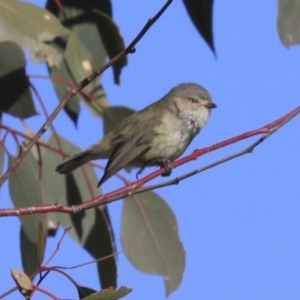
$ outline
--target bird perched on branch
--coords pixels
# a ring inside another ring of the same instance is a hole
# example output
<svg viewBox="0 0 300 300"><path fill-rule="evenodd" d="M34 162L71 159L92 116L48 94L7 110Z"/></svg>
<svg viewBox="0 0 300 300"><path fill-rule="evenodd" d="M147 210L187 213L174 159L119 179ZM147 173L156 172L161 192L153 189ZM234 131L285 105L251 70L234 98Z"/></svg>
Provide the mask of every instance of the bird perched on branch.
<svg viewBox="0 0 300 300"><path fill-rule="evenodd" d="M107 134L102 139L85 150L68 158L57 166L56 171L62 174L68 173L91 160L102 159L108 159L108 161L103 175L99 182L98 187L124 167L136 167L140 168L139 175L142 169L148 166L159 166L165 168L166 172L164 175L170 175L171 171L171 163L179 157L185 150L193 139L208 122L211 109L216 107L212 100L210 95L206 89L199 85L194 83L183 83L173 88L166 95L156 102L139 111L134 113L120 122L117 127Z"/></svg>

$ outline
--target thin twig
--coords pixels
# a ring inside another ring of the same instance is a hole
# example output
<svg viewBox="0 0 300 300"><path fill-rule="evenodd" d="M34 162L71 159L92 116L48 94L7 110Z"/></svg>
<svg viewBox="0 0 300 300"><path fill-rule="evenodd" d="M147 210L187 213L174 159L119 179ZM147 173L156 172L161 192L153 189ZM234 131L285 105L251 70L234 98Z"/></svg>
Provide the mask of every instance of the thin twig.
<svg viewBox="0 0 300 300"><path fill-rule="evenodd" d="M47 266L57 253L59 250L62 242L66 234L69 230L71 230L72 227L69 227L65 229L64 232L59 241L57 244L57 246L54 252L53 253L43 266L43 267Z"/></svg>

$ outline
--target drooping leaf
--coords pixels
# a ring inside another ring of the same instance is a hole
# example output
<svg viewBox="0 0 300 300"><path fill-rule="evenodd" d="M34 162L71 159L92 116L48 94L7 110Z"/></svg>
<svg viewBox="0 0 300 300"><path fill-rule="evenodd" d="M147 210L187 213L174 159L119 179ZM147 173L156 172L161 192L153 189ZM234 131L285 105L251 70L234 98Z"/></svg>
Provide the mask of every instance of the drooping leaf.
<svg viewBox="0 0 300 300"><path fill-rule="evenodd" d="M99 292L93 294L83 299L86 300L116 300L124 297L129 294L132 290L131 288L121 287L120 288L115 290L111 288L103 290L102 290Z"/></svg>
<svg viewBox="0 0 300 300"><path fill-rule="evenodd" d="M21 226L20 231L20 243L21 255L22 265L25 273L29 276L36 272L40 266L40 259L38 258L37 249L37 242L35 243L31 241L25 233L24 230L23 226Z"/></svg>
<svg viewBox="0 0 300 300"><path fill-rule="evenodd" d="M34 157L30 151L25 157L19 166L11 175L9 179L9 189L11 197L15 207L27 207L34 211L34 206L39 206L44 204L42 191L38 175L39 167ZM37 248L38 226L42 224L46 225L46 214L30 214L27 215L20 216L20 218L26 238ZM21 248L23 257L26 253L32 260L36 260L35 265L39 264L37 252L31 254L27 252L25 248ZM14 158L10 155L9 159L10 165Z"/></svg>
<svg viewBox="0 0 300 300"><path fill-rule="evenodd" d="M52 67L48 68L51 76L53 77L52 82L56 93L59 100L61 100L65 94L67 89L68 85L72 83L76 83L71 76L66 63L64 59L63 59L59 67ZM77 122L80 110L79 100L81 99L81 96L78 94L68 100L67 104L64 108L64 110L70 118L76 125L78 123ZM63 53L64 49L59 47L60 50L59 50L63 57ZM57 47L57 45L54 46Z"/></svg>
<svg viewBox="0 0 300 300"><path fill-rule="evenodd" d="M103 112L104 126L104 135L105 135L115 128L121 121L136 111L132 109L124 106L110 106L105 108Z"/></svg>
<svg viewBox="0 0 300 300"><path fill-rule="evenodd" d="M50 72L52 76L63 78L72 82L77 83L92 73L104 64L106 57L106 52L92 12L85 2L76 0L72 1L64 1L64 9L62 13L58 8L54 0L48 0L47 4L47 8L55 14L63 23L66 26L72 30L73 34L69 40L63 39L58 39L53 43L60 53L64 53L64 60L60 68L50 68ZM72 98L64 109L76 124L79 112L79 106L78 101L83 98L91 111L98 116L102 116L102 108L108 105L106 97L102 87L98 79L95 79L83 90L90 95L90 97L84 92ZM61 99L65 93L66 89L66 84L57 81L53 81L58 98Z"/></svg>
<svg viewBox="0 0 300 300"><path fill-rule="evenodd" d="M26 61L23 52L20 47L16 44L12 42L0 42L0 76L2 77L12 72L16 71L25 67L26 65Z"/></svg>
<svg viewBox="0 0 300 300"><path fill-rule="evenodd" d="M47 8L62 20L63 24L77 33L81 41L91 53L93 60L95 69L100 68L104 63L107 55L111 58L124 49L125 45L122 37L117 26L112 19L112 10L110 0L100 1L92 1L86 2L78 0L68 0L63 2L64 8L63 15L59 10L54 0L48 0L47 4ZM114 78L115 83L119 84L121 70L127 63L127 57L124 57L113 66Z"/></svg>
<svg viewBox="0 0 300 300"><path fill-rule="evenodd" d="M38 176L39 167L36 160L30 151L25 157L19 166L11 175L9 179L9 188L11 197L15 207L32 207L42 205L44 204L43 200L43 196ZM32 242L36 243L37 233L37 228L39 223L45 224L46 218L46 214L30 214L32 215L20 216L21 222L23 225L25 233ZM15 157L10 156L9 159L10 165Z"/></svg>
<svg viewBox="0 0 300 300"><path fill-rule="evenodd" d="M192 21L198 31L210 48L214 54L215 52L214 42L213 35L213 0L182 0Z"/></svg>
<svg viewBox="0 0 300 300"><path fill-rule="evenodd" d="M26 61L22 50L13 42L0 42L0 113L4 112L23 119L37 114L29 87L29 81L26 75L25 70Z"/></svg>
<svg viewBox="0 0 300 300"><path fill-rule="evenodd" d="M65 53L65 61L70 74L72 74L73 80L76 82L80 82L84 78L90 75L94 71L93 66L93 59L90 53L84 45L80 41L77 35L75 34L70 37L68 41L67 46ZM95 115L102 116L103 112L102 111L108 104L105 94L102 87L97 79L95 79L83 90L87 91L92 97L92 100L85 96L83 98L85 99L88 106Z"/></svg>
<svg viewBox="0 0 300 300"><path fill-rule="evenodd" d="M107 53L110 59L111 59L125 49L125 44L122 36L121 35L118 27L108 15L98 10L94 10L97 22L98 27ZM116 84L120 84L120 76L122 68L127 65L127 56L124 56L113 65L114 81Z"/></svg>
<svg viewBox="0 0 300 300"><path fill-rule="evenodd" d="M115 249L114 244L110 221L108 216L108 212L106 207L103 209L95 208L95 222L84 244L84 248L94 257L103 258L114 253ZM112 287L116 288L117 284L117 272L116 257L112 256L113 257L106 258L98 262L98 273L100 276L101 285L102 289Z"/></svg>
<svg viewBox="0 0 300 300"><path fill-rule="evenodd" d="M277 26L280 39L283 45L288 48L293 45L300 43L300 0L278 0L278 9Z"/></svg>
<svg viewBox="0 0 300 300"><path fill-rule="evenodd" d="M86 177L80 168L71 174L66 175L61 175L55 172L55 168L62 160L62 156L48 149L43 149L42 154L43 170L47 171L43 172L42 181L42 186L44 190L46 200L49 204L57 202L67 205L75 205L100 195L101 191L97 187L98 179L93 168L87 165L85 167ZM56 214L57 221L66 228L72 226L72 230L68 231L71 237L81 245L96 259L115 253L113 235L109 218L105 206L98 208L86 210L72 216L65 214ZM117 282L116 257L97 262L98 271L100 280L102 286L116 286ZM80 151L80 149L60 136L58 136L58 141L52 135L48 143L52 146L58 148L58 142L62 150L66 153L73 154ZM55 185L55 191L52 190Z"/></svg>
<svg viewBox="0 0 300 300"><path fill-rule="evenodd" d="M47 61L51 66L59 65L62 56L52 47L45 43L50 41L59 36L64 36L70 34L69 30L62 26L60 22L48 11L29 3L13 0L0 0L0 25L1 29L0 34L0 41L10 41L14 42L30 51L33 60L37 62L42 62Z"/></svg>
<svg viewBox="0 0 300 300"><path fill-rule="evenodd" d="M154 192L145 192L125 199L122 213L121 232L121 239L124 251L129 260L139 270L148 274L154 274L163 276L167 296L172 292L178 288L182 280L185 264L185 253L179 237L177 222L175 216L165 201Z"/></svg>
<svg viewBox="0 0 300 300"><path fill-rule="evenodd" d="M45 224L40 223L38 224L37 235L37 258L39 265L41 265L43 261L44 257L46 240L46 231Z"/></svg>

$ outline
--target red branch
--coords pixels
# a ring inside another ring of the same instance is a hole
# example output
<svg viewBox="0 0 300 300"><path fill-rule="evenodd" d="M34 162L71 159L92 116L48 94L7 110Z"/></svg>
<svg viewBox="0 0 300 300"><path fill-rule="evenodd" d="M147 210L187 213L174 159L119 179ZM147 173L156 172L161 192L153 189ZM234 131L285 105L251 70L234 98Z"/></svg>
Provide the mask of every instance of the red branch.
<svg viewBox="0 0 300 300"><path fill-rule="evenodd" d="M29 207L9 209L4 209L0 210L0 216L18 216L38 213L59 212L73 214L86 209L109 203L135 194L139 192L138 188L148 182L164 173L165 169L160 169L145 177L124 187L109 193L102 195L78 205L70 206L65 206L59 203L55 204L35 207ZM258 129L244 133L235 137L226 140L202 149L197 149L191 154L183 158L176 161L171 166L175 168L188 162L196 159L202 155L251 137L262 134L269 134L276 130L280 127L284 125L298 114L300 113L300 106L284 116Z"/></svg>

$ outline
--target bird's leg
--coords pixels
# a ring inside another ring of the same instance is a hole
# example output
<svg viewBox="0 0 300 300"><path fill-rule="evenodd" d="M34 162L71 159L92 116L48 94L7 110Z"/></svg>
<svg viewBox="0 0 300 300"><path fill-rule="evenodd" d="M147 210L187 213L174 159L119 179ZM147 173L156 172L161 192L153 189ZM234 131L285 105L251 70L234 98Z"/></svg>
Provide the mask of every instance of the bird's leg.
<svg viewBox="0 0 300 300"><path fill-rule="evenodd" d="M155 159L147 162L142 168L140 168L136 175L136 179L138 180L139 174L140 176L145 168L145 167L149 166L158 165L166 170L161 176L166 177L166 176L170 176L171 172L172 172L172 168L170 160L163 158L158 158L160 159Z"/></svg>
<svg viewBox="0 0 300 300"><path fill-rule="evenodd" d="M160 167L165 169L165 172L160 176L169 176L171 174L172 170L172 168L170 160L165 158L158 158L147 162L148 167L149 166L152 165L156 165L160 166Z"/></svg>
<svg viewBox="0 0 300 300"><path fill-rule="evenodd" d="M171 163L170 160L166 159L160 159L159 162L160 166L165 169L165 173L164 173L160 176L166 177L171 175L172 169Z"/></svg>

